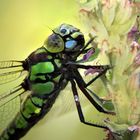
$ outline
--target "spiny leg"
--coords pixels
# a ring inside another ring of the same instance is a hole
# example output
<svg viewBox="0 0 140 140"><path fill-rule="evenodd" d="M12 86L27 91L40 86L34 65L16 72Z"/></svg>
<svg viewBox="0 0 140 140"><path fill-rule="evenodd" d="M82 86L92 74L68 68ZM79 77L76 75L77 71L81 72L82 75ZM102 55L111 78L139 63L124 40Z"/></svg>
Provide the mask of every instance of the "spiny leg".
<svg viewBox="0 0 140 140"><path fill-rule="evenodd" d="M98 72L99 74L91 79L91 80L86 83L81 75L78 70L77 71L73 72L77 75L77 80L78 78L80 82L81 80L81 84L83 84L83 85L88 91L92 96L92 99L93 97L95 101L101 104L101 106L105 106L109 104L110 108L109 106L110 109L108 110L114 111L114 105L113 105L111 100L107 100L99 98L94 92L89 89L88 88L89 84L90 85L97 79L101 76L105 74L107 70L112 68L114 66L104 65L97 65L99 66L95 65L83 65L72 62L69 62L70 65L73 65L78 69L78 68L85 69L90 69L90 68L94 70L95 68L95 72Z"/></svg>
<svg viewBox="0 0 140 140"><path fill-rule="evenodd" d="M104 104L104 100L100 99L95 93L91 95L87 90L85 86L85 83L82 77L78 71L79 70L75 70L74 72L74 76L77 84L80 89L84 95L85 95L92 104L94 106L95 106L96 109L100 112L106 113L109 114L113 114L114 116L115 113L111 111L106 109L103 105Z"/></svg>
<svg viewBox="0 0 140 140"><path fill-rule="evenodd" d="M84 66L86 65L78 65L78 68L82 68L87 69L92 68L93 69L97 69L97 70L99 74L95 77L91 79L88 83L85 82L83 78L80 74L79 71L78 71L76 75L79 75L76 77L81 77L78 79L82 81L80 82L82 82L84 86L87 90L92 96L96 101L97 99L97 103L98 102L104 106L105 104L109 104L110 106L110 110L113 111L114 111L114 105L113 105L111 100L107 100L99 98L94 92L87 88L89 85L90 85L97 79L101 76L105 74L107 70L113 68L111 66L107 65L94 66L88 65ZM98 70L99 68L99 72Z"/></svg>
<svg viewBox="0 0 140 140"><path fill-rule="evenodd" d="M72 89L75 103L77 108L78 114L81 122L87 125L93 126L101 128L108 129L106 126L96 124L85 121L84 115L82 111L81 104L80 103L78 94L75 81L73 80L69 81L71 82Z"/></svg>
<svg viewBox="0 0 140 140"><path fill-rule="evenodd" d="M92 79L87 83L86 83L85 87L88 87L90 85L97 79L107 72L108 69L110 69L110 66L108 65L104 66L99 66L99 74ZM95 65L95 67L97 70L98 72L98 66L96 67ZM100 70L101 69L103 70Z"/></svg>
<svg viewBox="0 0 140 140"><path fill-rule="evenodd" d="M74 71L78 74L75 75L78 75L77 78L79 77L79 79L82 79L82 84L83 84L85 88L92 84L93 82L101 76L106 73L107 70L111 68L109 65L103 65L97 66L87 65L83 65L74 63L70 63L70 65L74 65L78 68L77 69L79 68L84 69L90 69L88 68L96 69L96 72L97 70L99 74L92 79L87 83L85 82L81 75L78 71Z"/></svg>

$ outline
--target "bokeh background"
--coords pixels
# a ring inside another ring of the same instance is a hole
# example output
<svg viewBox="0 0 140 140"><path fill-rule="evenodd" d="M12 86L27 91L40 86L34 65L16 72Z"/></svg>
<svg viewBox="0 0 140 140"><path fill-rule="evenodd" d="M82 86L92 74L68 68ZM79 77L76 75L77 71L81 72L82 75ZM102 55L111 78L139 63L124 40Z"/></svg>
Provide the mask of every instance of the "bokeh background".
<svg viewBox="0 0 140 140"><path fill-rule="evenodd" d="M79 28L83 31L78 15L78 3L74 0L60 0L62 1L54 0L0 0L0 60L22 60L26 58L29 54L37 48L41 46L46 38L52 31L48 28L53 28L63 23L69 23L74 25ZM57 111L61 112L60 110L67 106L66 103L71 102L70 104L74 104L72 103L73 98L68 96L68 88L63 91L67 99L65 101L65 97L59 98L54 108L55 108L53 114L57 113L60 115L53 115L51 119L51 112L49 116L47 116L31 129L27 135L21 139L26 140L39 140L37 139L44 140L78 140L76 139L85 140L103 140L104 132L100 129L84 125L80 123L76 110L68 112L62 111L62 113L58 113ZM85 113L89 114L92 107L90 106L86 106ZM99 117L93 114L90 118L94 120ZM64 102L61 102L60 99L64 99ZM64 109L67 110L68 107ZM70 97L70 101L68 101Z"/></svg>

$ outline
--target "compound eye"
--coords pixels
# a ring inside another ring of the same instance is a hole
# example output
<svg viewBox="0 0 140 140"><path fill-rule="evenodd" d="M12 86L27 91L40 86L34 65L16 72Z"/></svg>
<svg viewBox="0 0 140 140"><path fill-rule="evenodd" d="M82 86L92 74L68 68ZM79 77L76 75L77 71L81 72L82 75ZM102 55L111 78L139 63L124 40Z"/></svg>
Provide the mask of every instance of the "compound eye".
<svg viewBox="0 0 140 140"><path fill-rule="evenodd" d="M64 42L62 38L57 34L53 34L51 35L50 35L44 43L44 46L49 52L54 53L62 52L63 51L65 46L64 47Z"/></svg>
<svg viewBox="0 0 140 140"><path fill-rule="evenodd" d="M70 40L65 43L65 47L68 49L72 49L76 46L77 42L74 40Z"/></svg>
<svg viewBox="0 0 140 140"><path fill-rule="evenodd" d="M66 29L62 29L59 31L63 34L64 34L68 31Z"/></svg>
<svg viewBox="0 0 140 140"><path fill-rule="evenodd" d="M67 29L65 29L64 27L60 29L60 33L63 35L67 35L71 32Z"/></svg>

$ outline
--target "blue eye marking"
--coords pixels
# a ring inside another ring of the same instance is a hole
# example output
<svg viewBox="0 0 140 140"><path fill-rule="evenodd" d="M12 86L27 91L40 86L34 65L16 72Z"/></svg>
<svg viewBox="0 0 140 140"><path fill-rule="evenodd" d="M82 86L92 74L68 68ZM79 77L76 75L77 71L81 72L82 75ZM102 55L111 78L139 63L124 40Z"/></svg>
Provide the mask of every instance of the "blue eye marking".
<svg viewBox="0 0 140 140"><path fill-rule="evenodd" d="M70 41L66 41L65 46L67 48L74 48L72 47L76 46L77 42L74 40L68 40Z"/></svg>
<svg viewBox="0 0 140 140"><path fill-rule="evenodd" d="M68 31L65 29L61 29L60 32L64 34Z"/></svg>

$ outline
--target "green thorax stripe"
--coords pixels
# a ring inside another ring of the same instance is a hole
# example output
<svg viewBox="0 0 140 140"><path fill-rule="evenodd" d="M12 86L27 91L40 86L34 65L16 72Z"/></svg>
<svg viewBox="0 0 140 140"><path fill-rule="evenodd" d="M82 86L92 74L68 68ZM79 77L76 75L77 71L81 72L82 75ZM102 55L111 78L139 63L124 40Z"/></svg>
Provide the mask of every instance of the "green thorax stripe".
<svg viewBox="0 0 140 140"><path fill-rule="evenodd" d="M31 55L29 57L30 62L31 60L30 67L29 79L31 91L36 95L40 96L38 97L43 97L43 95L50 94L58 87L61 76L60 72L59 72L61 68L61 60L55 55L49 53L43 48L41 48L39 49Z"/></svg>
<svg viewBox="0 0 140 140"><path fill-rule="evenodd" d="M53 66L52 62L41 62L36 64L32 66L31 65L31 70L32 74L43 73L50 73L54 71L54 64Z"/></svg>
<svg viewBox="0 0 140 140"><path fill-rule="evenodd" d="M53 66L52 62L41 62L39 63L38 63L34 65L31 66L30 75L30 81L34 81L35 79L40 78L41 80L45 80L45 78L46 80L45 75L38 75L41 74L45 74L54 72L54 64Z"/></svg>
<svg viewBox="0 0 140 140"><path fill-rule="evenodd" d="M39 95L40 96L44 95L49 94L53 91L55 86L53 82L47 81L49 82L42 83L38 83L32 84L32 90L34 93L35 94Z"/></svg>

